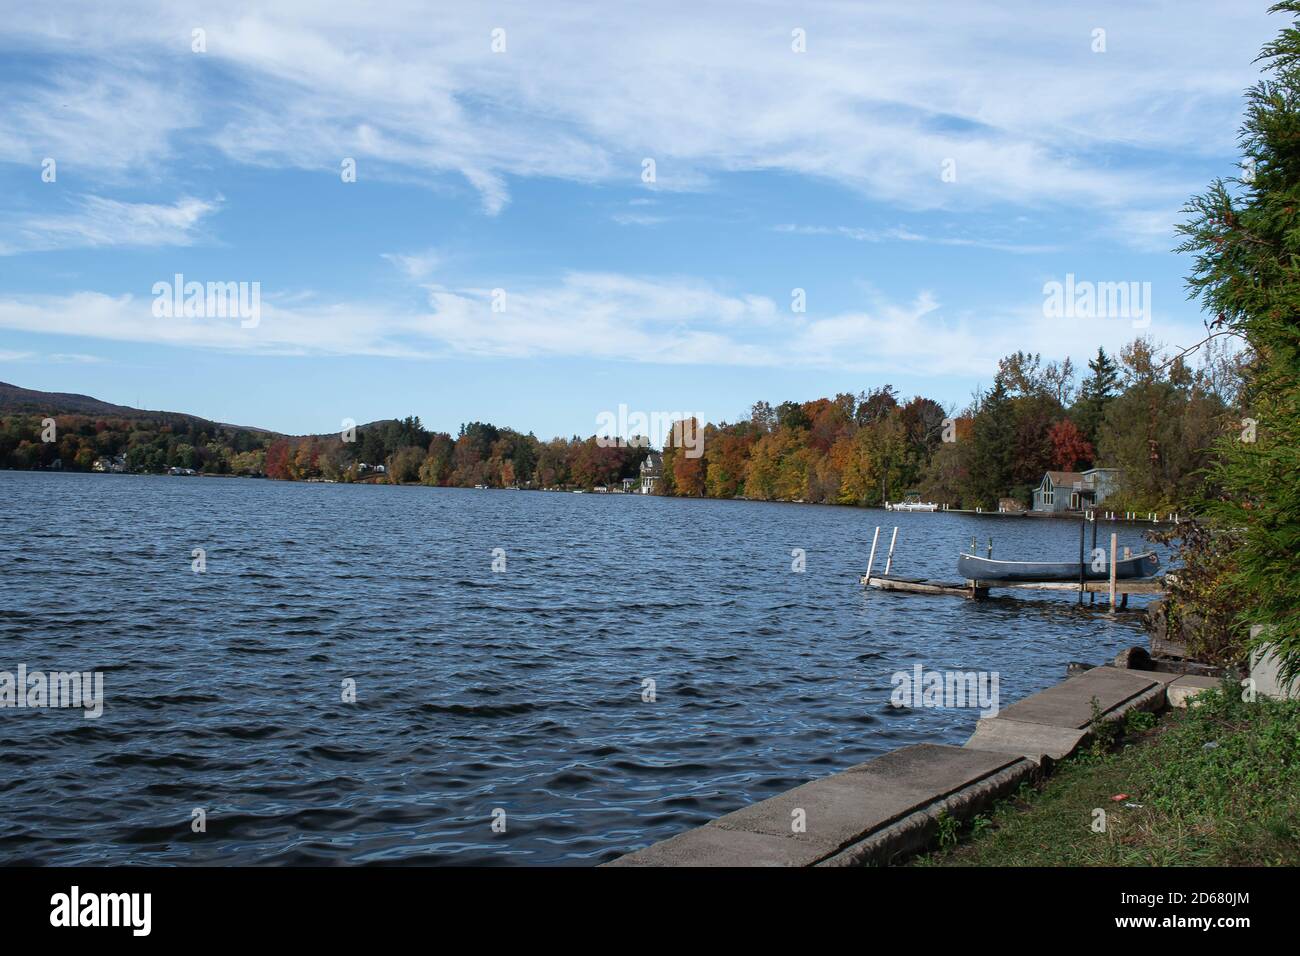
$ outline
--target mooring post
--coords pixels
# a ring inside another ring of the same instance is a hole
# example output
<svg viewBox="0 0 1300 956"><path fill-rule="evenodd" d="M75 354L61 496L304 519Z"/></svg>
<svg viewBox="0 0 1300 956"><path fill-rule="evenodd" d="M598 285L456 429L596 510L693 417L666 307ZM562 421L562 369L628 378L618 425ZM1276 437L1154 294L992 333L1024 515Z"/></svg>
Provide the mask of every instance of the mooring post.
<svg viewBox="0 0 1300 956"><path fill-rule="evenodd" d="M1081 606L1083 602L1085 575L1085 550L1086 518L1080 525L1079 562L1079 587L1078 604Z"/></svg>
<svg viewBox="0 0 1300 956"><path fill-rule="evenodd" d="M868 580L868 585L870 582L870 578L878 541L880 531L880 527L876 526L872 544L866 576Z"/></svg>
<svg viewBox="0 0 1300 956"><path fill-rule="evenodd" d="M1095 511L1092 527L1091 546L1094 555L1097 547L1097 536L1098 530L1096 516ZM1096 596L1095 592L1090 592L1089 599L1090 606L1094 604Z"/></svg>
<svg viewBox="0 0 1300 956"><path fill-rule="evenodd" d="M1111 537L1110 554L1109 581L1109 613L1115 613L1116 609L1116 561L1118 545L1117 542L1117 533L1112 533Z"/></svg>
<svg viewBox="0 0 1300 956"><path fill-rule="evenodd" d="M892 564L892 556L894 551L898 530L897 526L894 526L893 532L887 558L887 564L884 574L889 575Z"/></svg>

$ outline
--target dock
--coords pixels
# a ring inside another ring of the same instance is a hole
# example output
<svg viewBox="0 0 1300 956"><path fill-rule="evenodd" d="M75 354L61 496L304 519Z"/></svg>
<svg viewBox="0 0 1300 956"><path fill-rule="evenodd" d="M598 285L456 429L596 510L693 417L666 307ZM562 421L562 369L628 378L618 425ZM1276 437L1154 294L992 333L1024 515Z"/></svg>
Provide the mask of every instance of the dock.
<svg viewBox="0 0 1300 956"><path fill-rule="evenodd" d="M1167 591L1163 577L1123 579L1117 578L1116 569L1119 552L1117 534L1111 534L1108 566L1110 574L1108 579L1061 581L1017 581L992 579L949 581L920 577L911 577L891 573L899 528L893 528L884 573L872 573L880 537L880 528L876 527L866 571L859 581L864 586L893 592L957 596L975 600L986 599L992 588L1061 591L1079 595L1079 603L1083 602L1083 594L1108 594L1108 610L1127 609L1129 594L1162 595ZM1080 527L1080 574L1082 578L1085 562L1084 529ZM1124 548L1124 557L1129 558L1129 548ZM990 538L989 551L991 555L992 543ZM1094 546L1096 540L1094 523Z"/></svg>
<svg viewBox="0 0 1300 956"><path fill-rule="evenodd" d="M921 594L947 595L979 600L988 597L991 588L1061 591L1075 593L1109 594L1113 593L1120 598L1119 608L1126 608L1129 594L1164 595L1166 588L1162 578L1146 579L1116 580L1113 585L1109 580L1089 580L1081 582L1030 582L991 580L970 580L954 582L889 574L863 575L860 584L881 590Z"/></svg>

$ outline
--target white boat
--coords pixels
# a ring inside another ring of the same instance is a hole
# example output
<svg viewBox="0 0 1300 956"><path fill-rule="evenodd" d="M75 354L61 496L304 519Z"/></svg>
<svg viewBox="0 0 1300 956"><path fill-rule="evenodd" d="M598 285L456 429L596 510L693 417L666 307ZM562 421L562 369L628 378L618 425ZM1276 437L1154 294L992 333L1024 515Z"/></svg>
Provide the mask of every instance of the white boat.
<svg viewBox="0 0 1300 956"><path fill-rule="evenodd" d="M886 510L892 511L911 512L933 512L938 511L940 506L936 503L931 502L905 501L906 502L886 503L885 506Z"/></svg>

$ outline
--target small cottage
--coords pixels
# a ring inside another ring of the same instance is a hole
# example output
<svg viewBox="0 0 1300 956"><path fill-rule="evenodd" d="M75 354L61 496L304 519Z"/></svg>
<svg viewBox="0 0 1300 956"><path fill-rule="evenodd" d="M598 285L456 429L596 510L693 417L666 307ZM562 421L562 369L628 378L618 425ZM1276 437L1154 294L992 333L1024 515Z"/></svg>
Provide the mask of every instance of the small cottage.
<svg viewBox="0 0 1300 956"><path fill-rule="evenodd" d="M1080 472L1048 471L1034 493L1033 511L1038 512L1058 513L1081 511L1097 507L1114 492L1118 478L1118 470L1111 468L1095 468Z"/></svg>

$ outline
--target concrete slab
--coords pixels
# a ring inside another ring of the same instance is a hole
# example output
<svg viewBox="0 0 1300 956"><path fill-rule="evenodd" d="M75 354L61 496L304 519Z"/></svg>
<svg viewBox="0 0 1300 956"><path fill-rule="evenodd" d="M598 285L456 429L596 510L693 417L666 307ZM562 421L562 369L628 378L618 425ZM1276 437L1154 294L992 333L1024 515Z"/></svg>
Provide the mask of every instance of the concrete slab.
<svg viewBox="0 0 1300 956"><path fill-rule="evenodd" d="M1040 764L1044 757L1058 761L1073 753L1083 742L1088 735L1087 729L1067 728L997 717L980 719L977 723L976 731L963 747L970 749L1020 755Z"/></svg>
<svg viewBox="0 0 1300 956"><path fill-rule="evenodd" d="M948 745L918 744L897 749L865 763L854 766L843 772L847 774L864 774L876 777L882 782L905 781L909 787L924 790L936 795L950 793L984 776L990 775L1016 761L1014 757L990 753L983 754Z"/></svg>
<svg viewBox="0 0 1300 956"><path fill-rule="evenodd" d="M808 783L720 818L714 824L723 829L787 837L816 849L818 858L828 855L857 840L870 831L886 824L929 802L932 794L914 786L905 778L890 780L887 786L869 775L841 773ZM804 832L792 832L796 814L803 820Z"/></svg>
<svg viewBox="0 0 1300 956"><path fill-rule="evenodd" d="M1272 697L1293 699L1300 698L1300 678L1286 684L1282 681L1280 662L1274 650L1268 648L1252 651L1250 657L1250 677L1254 680L1257 693ZM1256 640L1263 632L1263 625L1254 625L1251 630L1251 639Z"/></svg>
<svg viewBox="0 0 1300 956"><path fill-rule="evenodd" d="M889 824L872 832L863 839L818 862L817 867L885 865L932 845L945 816L961 821L968 820L992 807L996 801L1006 796L1039 773L1038 765L1027 759L1017 759L996 772L979 779L941 800L924 806Z"/></svg>
<svg viewBox="0 0 1300 956"><path fill-rule="evenodd" d="M923 744L903 748L835 775L812 782L720 818L714 824L720 828L787 837L817 848L822 855L832 854L912 812L932 804L1022 759L1017 755L982 752L941 745ZM805 832L791 832L797 811L802 811Z"/></svg>
<svg viewBox="0 0 1300 956"><path fill-rule="evenodd" d="M1180 673L1173 673L1161 671L1133 670L1132 673L1140 677L1149 679L1157 683L1168 685L1184 675Z"/></svg>
<svg viewBox="0 0 1300 956"><path fill-rule="evenodd" d="M732 813L701 827L612 861L608 866L810 866L824 860L887 857L932 828L940 809L960 817L980 807L1033 770L1033 765L1021 756L922 743L906 747ZM796 811L801 811L802 832L795 832ZM887 834L871 842L873 834ZM966 800L969 793L979 804Z"/></svg>
<svg viewBox="0 0 1300 956"><path fill-rule="evenodd" d="M1094 668L1003 709L999 716L1003 718L1060 727L1078 729L1086 728L1093 718L1092 702L1095 697L1102 715L1120 710L1155 687L1163 698L1163 687L1144 672L1105 667Z"/></svg>
<svg viewBox="0 0 1300 956"><path fill-rule="evenodd" d="M811 866L823 855L821 850L811 844L797 841L787 836L777 836L720 828L715 822L683 833L612 861L603 865L613 867L748 867Z"/></svg>
<svg viewBox="0 0 1300 956"><path fill-rule="evenodd" d="M1222 683L1219 679L1195 675L1183 675L1167 686L1166 691L1169 705L1173 707L1187 708L1197 694L1220 687Z"/></svg>

